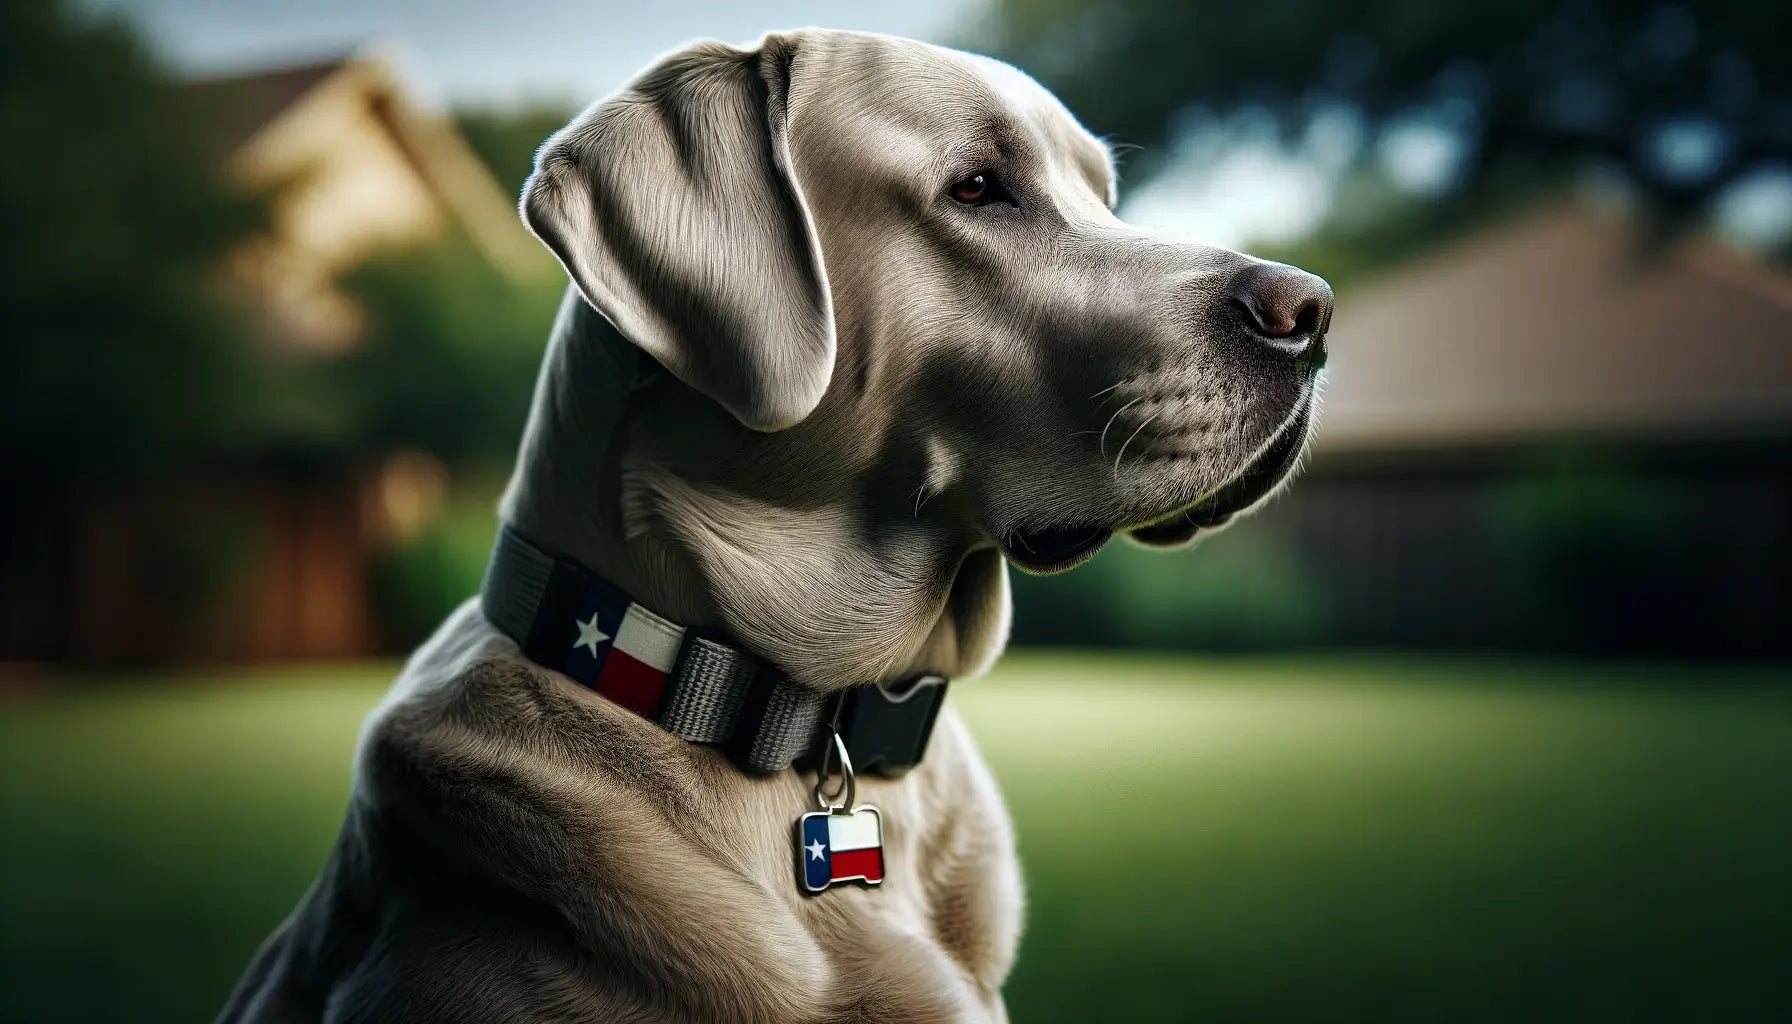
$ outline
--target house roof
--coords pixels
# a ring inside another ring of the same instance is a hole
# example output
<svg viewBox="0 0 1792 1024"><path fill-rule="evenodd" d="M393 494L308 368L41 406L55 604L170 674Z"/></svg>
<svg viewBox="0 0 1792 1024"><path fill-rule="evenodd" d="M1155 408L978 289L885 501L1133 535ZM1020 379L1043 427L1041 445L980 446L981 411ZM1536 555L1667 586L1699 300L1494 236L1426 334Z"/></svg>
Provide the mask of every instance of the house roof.
<svg viewBox="0 0 1792 1024"><path fill-rule="evenodd" d="M214 158L221 160L236 150L318 84L344 67L350 61L345 56L290 67L195 80L182 85L181 93L205 126L204 140L212 149Z"/></svg>
<svg viewBox="0 0 1792 1024"><path fill-rule="evenodd" d="M1694 238L1655 254L1641 251L1630 219L1575 203L1548 206L1443 250L1340 297L1330 340L1332 354L1317 445L1319 452L1505 443L1548 436L1691 437L1792 428L1792 277L1706 238Z"/></svg>
<svg viewBox="0 0 1792 1024"><path fill-rule="evenodd" d="M194 113L205 125L205 139L220 162L233 163L252 180L258 152L268 150L270 137L284 133L289 143L295 128L308 137L302 146L329 148L343 142L329 133L341 131L341 120L308 118L318 107L307 98L327 94L362 105L401 153L420 183L466 231L496 269L513 276L532 272L546 257L519 223L513 202L449 120L417 109L402 78L378 58L361 54L266 71L195 81L182 87ZM287 152L273 162L289 172Z"/></svg>

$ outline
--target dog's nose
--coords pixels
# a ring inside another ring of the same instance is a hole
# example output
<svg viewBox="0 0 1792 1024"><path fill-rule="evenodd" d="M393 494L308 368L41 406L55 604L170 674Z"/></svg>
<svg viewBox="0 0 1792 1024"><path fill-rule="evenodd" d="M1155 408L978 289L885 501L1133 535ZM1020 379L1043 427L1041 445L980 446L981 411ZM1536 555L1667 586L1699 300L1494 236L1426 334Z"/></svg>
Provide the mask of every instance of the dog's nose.
<svg viewBox="0 0 1792 1024"><path fill-rule="evenodd" d="M1286 264L1262 263L1246 269L1234 280L1230 296L1230 304L1247 331L1273 347L1293 355L1320 361L1324 358L1324 338L1332 315L1333 291L1325 279Z"/></svg>

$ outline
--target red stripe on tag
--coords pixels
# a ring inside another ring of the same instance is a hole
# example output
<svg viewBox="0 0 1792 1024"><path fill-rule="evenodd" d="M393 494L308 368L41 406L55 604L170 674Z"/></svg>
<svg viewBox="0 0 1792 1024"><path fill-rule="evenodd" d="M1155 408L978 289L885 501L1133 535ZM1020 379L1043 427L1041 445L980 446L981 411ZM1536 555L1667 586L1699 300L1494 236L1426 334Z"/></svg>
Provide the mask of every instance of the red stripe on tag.
<svg viewBox="0 0 1792 1024"><path fill-rule="evenodd" d="M830 852L830 875L832 880L863 878L872 882L881 882L883 875L883 858L880 846L853 850Z"/></svg>
<svg viewBox="0 0 1792 1024"><path fill-rule="evenodd" d="M650 720L658 714L667 674L638 660L619 648L612 647L595 686L597 692L608 699Z"/></svg>

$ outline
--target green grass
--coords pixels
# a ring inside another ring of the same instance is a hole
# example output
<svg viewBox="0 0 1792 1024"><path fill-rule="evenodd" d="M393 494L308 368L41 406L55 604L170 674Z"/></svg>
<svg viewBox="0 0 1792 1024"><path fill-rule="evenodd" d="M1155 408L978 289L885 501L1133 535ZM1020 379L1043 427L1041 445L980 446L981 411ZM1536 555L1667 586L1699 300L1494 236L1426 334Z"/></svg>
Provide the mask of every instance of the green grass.
<svg viewBox="0 0 1792 1024"><path fill-rule="evenodd" d="M1118 1020L1792 1020L1792 690L1775 670L1341 659L1231 661L1034 655L1011 657L992 679L958 685L952 698L975 728L1014 810L1028 879L1029 925L1008 998L1016 1022ZM213 1013L256 943L293 904L324 859L343 803L355 730L391 672L377 666L67 688L0 704L0 1020L198 1020Z"/></svg>

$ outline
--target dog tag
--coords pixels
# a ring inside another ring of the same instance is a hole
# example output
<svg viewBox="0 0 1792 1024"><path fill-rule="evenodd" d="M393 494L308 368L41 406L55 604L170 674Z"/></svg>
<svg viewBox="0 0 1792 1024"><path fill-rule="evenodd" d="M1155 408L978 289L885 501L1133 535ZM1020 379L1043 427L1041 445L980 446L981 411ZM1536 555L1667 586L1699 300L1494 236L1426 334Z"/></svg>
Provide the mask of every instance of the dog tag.
<svg viewBox="0 0 1792 1024"><path fill-rule="evenodd" d="M799 821L799 874L806 892L817 893L843 882L859 882L869 886L879 885L885 876L880 813L874 806L866 805L849 811L840 809L807 813Z"/></svg>

